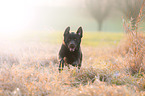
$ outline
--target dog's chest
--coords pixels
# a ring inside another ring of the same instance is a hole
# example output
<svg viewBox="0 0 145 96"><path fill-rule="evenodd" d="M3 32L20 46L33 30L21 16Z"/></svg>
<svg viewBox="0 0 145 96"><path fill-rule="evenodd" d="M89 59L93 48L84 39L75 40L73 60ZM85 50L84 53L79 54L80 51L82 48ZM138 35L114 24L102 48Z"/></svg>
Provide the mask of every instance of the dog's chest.
<svg viewBox="0 0 145 96"><path fill-rule="evenodd" d="M78 53L70 53L66 54L67 63L72 63L76 61L78 59L76 58L80 58L79 57Z"/></svg>

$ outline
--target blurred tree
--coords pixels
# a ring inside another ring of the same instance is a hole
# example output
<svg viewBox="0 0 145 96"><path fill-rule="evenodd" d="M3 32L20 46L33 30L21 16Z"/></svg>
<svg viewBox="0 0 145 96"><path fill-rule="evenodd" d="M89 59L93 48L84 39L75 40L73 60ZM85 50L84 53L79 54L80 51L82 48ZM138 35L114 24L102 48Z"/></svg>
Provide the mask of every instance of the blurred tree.
<svg viewBox="0 0 145 96"><path fill-rule="evenodd" d="M137 20L138 17L140 12L141 6L144 0L114 0L116 1L115 5L117 9L121 11L124 15L125 17L126 18L131 21L132 26L132 30L136 29L136 24L138 23Z"/></svg>
<svg viewBox="0 0 145 96"><path fill-rule="evenodd" d="M109 1L111 0L86 0L86 5L89 11L92 16L98 23L98 31L101 31L102 30L102 26L103 22L108 16L109 15L112 3L112 2Z"/></svg>

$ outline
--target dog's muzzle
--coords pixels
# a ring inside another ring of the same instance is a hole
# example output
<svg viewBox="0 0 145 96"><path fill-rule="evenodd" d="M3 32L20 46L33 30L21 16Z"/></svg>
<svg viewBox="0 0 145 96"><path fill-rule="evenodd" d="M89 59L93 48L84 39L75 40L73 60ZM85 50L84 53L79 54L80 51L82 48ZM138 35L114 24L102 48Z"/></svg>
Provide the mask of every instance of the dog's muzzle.
<svg viewBox="0 0 145 96"><path fill-rule="evenodd" d="M72 53L73 52L75 51L75 47L77 47L73 44L69 44L69 49Z"/></svg>

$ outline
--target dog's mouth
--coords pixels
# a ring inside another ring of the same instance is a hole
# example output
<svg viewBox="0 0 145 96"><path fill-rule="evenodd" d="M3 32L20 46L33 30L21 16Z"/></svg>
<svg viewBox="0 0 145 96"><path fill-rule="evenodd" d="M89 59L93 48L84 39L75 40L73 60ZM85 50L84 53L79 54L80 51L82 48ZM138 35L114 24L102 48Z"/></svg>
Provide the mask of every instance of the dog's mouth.
<svg viewBox="0 0 145 96"><path fill-rule="evenodd" d="M69 47L70 52L74 52L76 48L75 44L69 44L68 48Z"/></svg>
<svg viewBox="0 0 145 96"><path fill-rule="evenodd" d="M75 51L75 47L73 48L69 48L70 51L73 52Z"/></svg>

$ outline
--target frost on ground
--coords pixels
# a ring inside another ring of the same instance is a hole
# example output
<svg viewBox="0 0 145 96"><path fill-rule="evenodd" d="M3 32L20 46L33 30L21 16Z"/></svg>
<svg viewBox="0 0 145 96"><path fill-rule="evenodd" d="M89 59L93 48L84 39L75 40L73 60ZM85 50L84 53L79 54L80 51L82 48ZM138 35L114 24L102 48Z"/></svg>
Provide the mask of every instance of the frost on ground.
<svg viewBox="0 0 145 96"><path fill-rule="evenodd" d="M0 42L1 47L0 48L0 96L17 96L30 95L37 96L35 95L50 96L89 96L104 95L108 96L112 95L116 96L116 95L120 96L125 95L133 96L140 95L145 95L145 76L143 72L132 75L129 69L125 62L126 58L122 55L116 52L116 47L90 47L82 46L83 57L83 61L81 70L78 73L75 69L77 68L72 67L69 71L66 66L62 72L63 73L58 73L58 65L57 56L60 48L60 44L56 45L46 43L30 42Z"/></svg>

